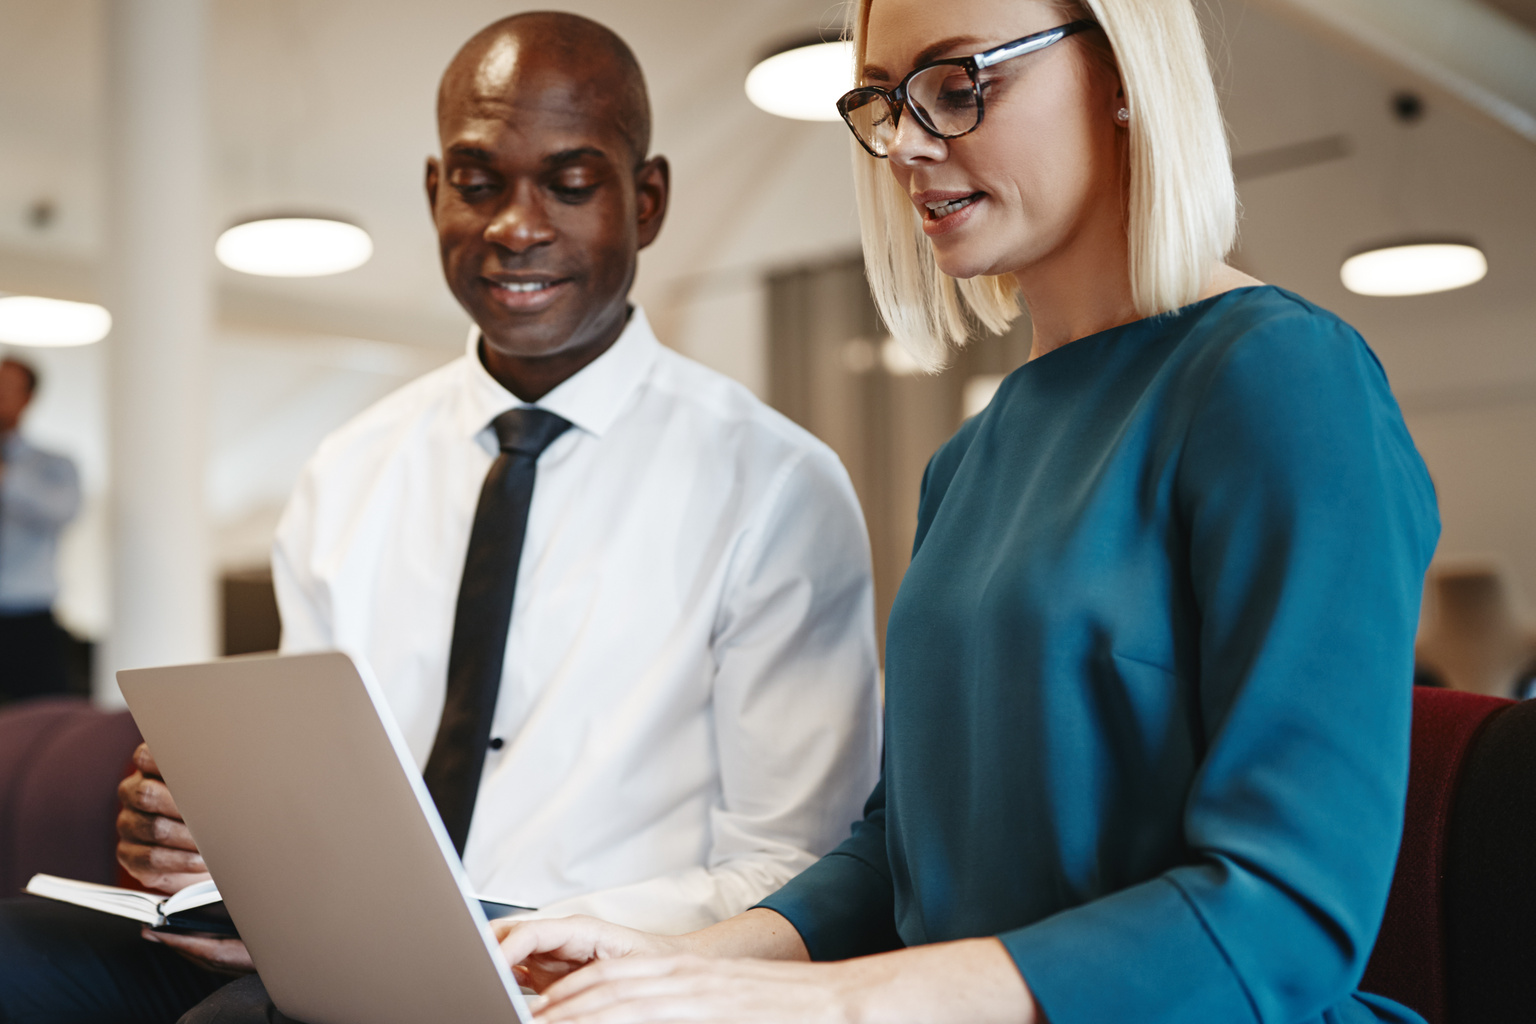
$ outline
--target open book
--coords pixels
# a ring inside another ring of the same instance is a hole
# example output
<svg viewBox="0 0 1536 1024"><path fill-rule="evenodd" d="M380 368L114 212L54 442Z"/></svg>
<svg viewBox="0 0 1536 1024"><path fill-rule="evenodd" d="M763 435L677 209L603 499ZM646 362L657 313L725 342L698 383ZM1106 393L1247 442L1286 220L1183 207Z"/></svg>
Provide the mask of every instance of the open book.
<svg viewBox="0 0 1536 1024"><path fill-rule="evenodd" d="M35 874L26 887L26 892L139 921L153 928L234 935L235 930L224 909L216 884L211 880L190 885L170 896L62 878L45 874Z"/></svg>
<svg viewBox="0 0 1536 1024"><path fill-rule="evenodd" d="M190 885L170 896L68 879L40 873L33 876L26 887L28 893L139 921L157 929L234 936L238 934L221 900L220 893L212 880ZM480 899L480 904L487 919L492 920L534 908Z"/></svg>

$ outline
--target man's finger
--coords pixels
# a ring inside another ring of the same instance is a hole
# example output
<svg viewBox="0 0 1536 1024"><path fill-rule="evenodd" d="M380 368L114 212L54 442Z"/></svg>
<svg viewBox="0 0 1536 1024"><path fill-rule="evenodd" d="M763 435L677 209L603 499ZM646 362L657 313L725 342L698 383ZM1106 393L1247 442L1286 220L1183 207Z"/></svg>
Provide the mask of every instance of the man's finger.
<svg viewBox="0 0 1536 1024"><path fill-rule="evenodd" d="M162 815L153 815L148 817L152 845L193 852L197 853L197 847L187 826L182 820Z"/></svg>
<svg viewBox="0 0 1536 1024"><path fill-rule="evenodd" d="M119 799L122 804L147 813L162 815L180 820L181 816L169 789L164 782L156 778L136 774L124 779L119 785Z"/></svg>
<svg viewBox="0 0 1536 1024"><path fill-rule="evenodd" d="M120 841L117 848L117 860L140 883L156 891L173 893L189 885L206 880L210 877L201 857L198 854Z"/></svg>
<svg viewBox="0 0 1536 1024"><path fill-rule="evenodd" d="M119 859L127 861L145 870L167 874L207 874L207 868L202 856L195 851L180 850L161 846L140 844L125 841L118 844Z"/></svg>
<svg viewBox="0 0 1536 1024"><path fill-rule="evenodd" d="M159 777L160 773L156 762L146 743L142 743L135 749L132 759L134 765L143 775Z"/></svg>
<svg viewBox="0 0 1536 1024"><path fill-rule="evenodd" d="M189 830L183 821L158 815L145 814L130 808L122 808L117 819L117 833L120 839L149 846L163 846L196 853L197 848Z"/></svg>

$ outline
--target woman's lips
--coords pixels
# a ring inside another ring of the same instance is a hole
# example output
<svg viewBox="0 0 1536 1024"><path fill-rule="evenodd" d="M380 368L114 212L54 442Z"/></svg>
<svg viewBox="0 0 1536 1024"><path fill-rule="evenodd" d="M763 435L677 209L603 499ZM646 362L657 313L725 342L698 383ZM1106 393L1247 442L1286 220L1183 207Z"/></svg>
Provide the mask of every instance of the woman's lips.
<svg viewBox="0 0 1536 1024"><path fill-rule="evenodd" d="M923 206L924 213L922 224L925 234L931 237L947 233L959 227L971 218L977 209L986 198L985 193L977 192L968 195L927 201Z"/></svg>
<svg viewBox="0 0 1536 1024"><path fill-rule="evenodd" d="M535 312L543 310L557 300L570 284L570 280L535 280L502 282L486 279L489 291L493 299L506 308L519 312Z"/></svg>

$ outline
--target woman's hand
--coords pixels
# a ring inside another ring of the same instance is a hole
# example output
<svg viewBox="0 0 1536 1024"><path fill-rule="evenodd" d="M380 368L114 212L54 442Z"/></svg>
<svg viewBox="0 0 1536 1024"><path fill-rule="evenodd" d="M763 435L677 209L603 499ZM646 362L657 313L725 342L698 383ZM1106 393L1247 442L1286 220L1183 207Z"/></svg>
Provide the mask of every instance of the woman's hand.
<svg viewBox="0 0 1536 1024"><path fill-rule="evenodd" d="M847 964L814 964L742 959L720 959L683 955L662 957L634 957L595 963L551 987L535 1018L548 1024L655 1024L662 1022L708 1021L712 1024L783 1024L849 1024L855 1020L856 979Z"/></svg>
<svg viewBox="0 0 1536 1024"><path fill-rule="evenodd" d="M687 947L686 938L655 935L607 923L593 917L575 916L566 918L535 920L498 919L490 922L493 933L520 984L541 992L558 980L588 964L601 960L614 960L637 956L663 956L683 952Z"/></svg>
<svg viewBox="0 0 1536 1024"><path fill-rule="evenodd" d="M744 959L712 959L694 955L598 957L587 967L549 986L536 1017L546 1024L665 1024L688 1021L746 1024L789 1021L812 1024L1034 1024L1040 1017L1034 999L1004 947L996 939L976 939L927 946L831 964L792 963Z"/></svg>
<svg viewBox="0 0 1536 1024"><path fill-rule="evenodd" d="M789 921L770 909L754 908L710 927L678 937L646 933L581 916L542 920L499 919L491 922L492 931L521 984L541 992L556 981L592 962L641 956L652 957L686 954L708 957L807 961L809 957L802 939Z"/></svg>

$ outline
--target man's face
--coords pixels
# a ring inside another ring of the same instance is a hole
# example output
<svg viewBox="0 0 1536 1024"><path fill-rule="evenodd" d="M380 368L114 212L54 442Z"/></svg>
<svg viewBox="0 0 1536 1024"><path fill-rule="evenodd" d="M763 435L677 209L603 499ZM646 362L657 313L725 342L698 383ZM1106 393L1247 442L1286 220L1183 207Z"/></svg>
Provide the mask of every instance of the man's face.
<svg viewBox="0 0 1536 1024"><path fill-rule="evenodd" d="M15 429L19 423L22 414L31 398L27 375L21 367L10 363L0 363L0 433L7 433Z"/></svg>
<svg viewBox="0 0 1536 1024"><path fill-rule="evenodd" d="M450 77L440 110L441 161L429 160L427 183L447 283L496 354L525 360L553 356L613 340L623 325L638 250L651 242L659 230L666 203L666 164L658 159L636 169L636 159L601 90L574 69L558 67L537 52L520 53L517 39L503 39L492 45L471 72Z"/></svg>

